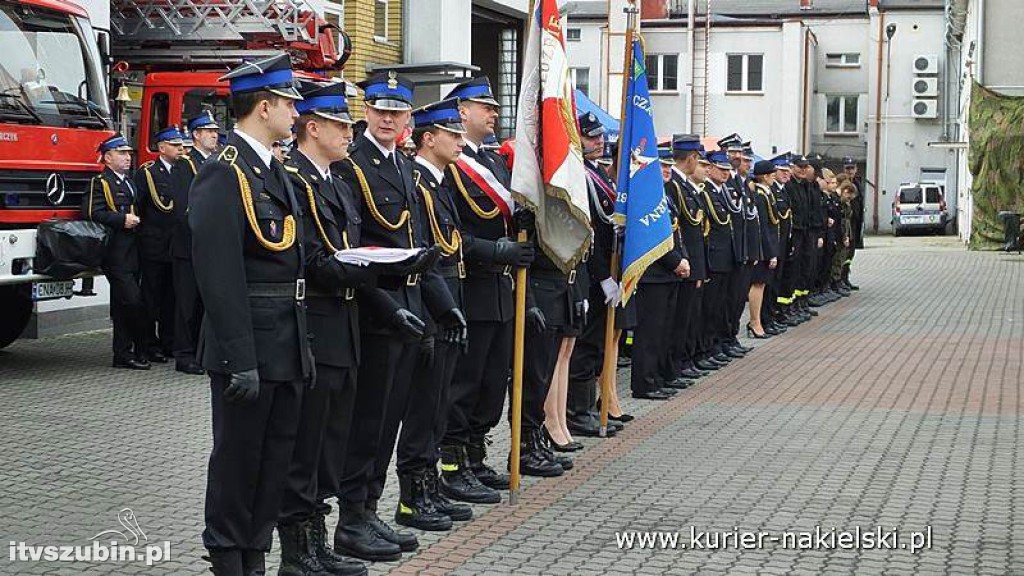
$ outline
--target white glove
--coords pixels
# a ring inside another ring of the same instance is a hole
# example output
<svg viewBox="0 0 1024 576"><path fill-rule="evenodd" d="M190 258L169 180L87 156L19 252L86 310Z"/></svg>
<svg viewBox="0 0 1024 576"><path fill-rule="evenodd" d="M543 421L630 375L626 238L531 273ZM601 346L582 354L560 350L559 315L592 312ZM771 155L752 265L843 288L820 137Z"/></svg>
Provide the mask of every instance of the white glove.
<svg viewBox="0 0 1024 576"><path fill-rule="evenodd" d="M601 281L600 285L605 295L605 304L613 307L617 307L621 300L621 287L613 278L609 277Z"/></svg>

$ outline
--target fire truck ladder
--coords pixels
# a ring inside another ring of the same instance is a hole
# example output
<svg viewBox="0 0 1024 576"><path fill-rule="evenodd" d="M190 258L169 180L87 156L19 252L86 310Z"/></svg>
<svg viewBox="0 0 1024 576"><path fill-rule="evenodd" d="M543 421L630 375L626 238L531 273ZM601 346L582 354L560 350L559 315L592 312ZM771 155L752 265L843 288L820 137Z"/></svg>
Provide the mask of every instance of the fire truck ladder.
<svg viewBox="0 0 1024 576"><path fill-rule="evenodd" d="M245 59L257 58L275 51L287 50L300 60L302 52L322 48L322 40L329 39L333 49L333 38L328 34L321 34L319 17L304 0L111 0L112 55L116 58L144 64L229 65Z"/></svg>

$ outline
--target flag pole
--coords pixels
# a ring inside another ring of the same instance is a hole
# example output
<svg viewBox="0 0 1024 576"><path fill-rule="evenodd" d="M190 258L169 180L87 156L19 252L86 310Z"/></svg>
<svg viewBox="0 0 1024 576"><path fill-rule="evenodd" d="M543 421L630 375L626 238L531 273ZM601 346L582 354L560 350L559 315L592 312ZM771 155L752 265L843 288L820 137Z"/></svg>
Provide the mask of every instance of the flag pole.
<svg viewBox="0 0 1024 576"><path fill-rule="evenodd" d="M521 478L520 467L522 416L522 393L523 377L527 271L526 267L516 268L515 285L514 339L510 409L511 446L509 468L510 475L509 488L509 505L518 505ZM527 27L537 25L534 21L536 0L529 0ZM528 236L525 230L520 230L516 238L517 242L528 242Z"/></svg>
<svg viewBox="0 0 1024 576"><path fill-rule="evenodd" d="M610 400L612 394L617 394L615 383L616 373L618 332L615 328L615 306L608 306L606 310L606 321L604 341L604 355L601 376L601 407L599 437L607 437ZM629 7L623 9L627 16L624 57L622 72L622 98L620 116L620 126L625 130L625 125L629 80L632 61L632 47L636 15L639 11L634 0L629 0ZM616 232L613 236L613 249L610 268L611 276L618 283L620 273L621 243ZM629 170L628 164L624 166L622 161L623 155L622 145L624 132L620 130L619 141L617 176L623 169Z"/></svg>

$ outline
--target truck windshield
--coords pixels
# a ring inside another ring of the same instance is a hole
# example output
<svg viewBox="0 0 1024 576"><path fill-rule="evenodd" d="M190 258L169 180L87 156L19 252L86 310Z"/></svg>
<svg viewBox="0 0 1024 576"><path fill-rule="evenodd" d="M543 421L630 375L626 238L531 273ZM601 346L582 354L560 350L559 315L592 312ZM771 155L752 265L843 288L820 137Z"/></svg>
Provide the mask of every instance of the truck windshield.
<svg viewBox="0 0 1024 576"><path fill-rule="evenodd" d="M100 68L100 58L92 29L87 20L74 16L27 5L2 3L0 9L0 121L64 127L88 127L104 129L109 127L109 113L106 90Z"/></svg>

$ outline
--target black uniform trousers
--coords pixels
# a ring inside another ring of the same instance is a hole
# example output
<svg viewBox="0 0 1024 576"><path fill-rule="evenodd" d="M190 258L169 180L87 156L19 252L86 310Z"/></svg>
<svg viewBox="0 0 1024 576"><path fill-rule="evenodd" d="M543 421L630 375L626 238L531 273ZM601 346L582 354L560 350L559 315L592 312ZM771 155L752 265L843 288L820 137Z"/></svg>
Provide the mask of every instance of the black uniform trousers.
<svg viewBox="0 0 1024 576"><path fill-rule="evenodd" d="M191 259L185 258L173 258L172 269L175 303L174 344L173 351L175 357L185 361L192 361L195 357L199 331L201 325L203 313L203 307L199 292Z"/></svg>
<svg viewBox="0 0 1024 576"><path fill-rule="evenodd" d="M687 329L683 350L683 368L692 366L692 362L701 356L706 352L702 336L704 324L703 319L706 288L706 282L702 282L700 288L694 283L692 299L693 299L690 323Z"/></svg>
<svg viewBox="0 0 1024 576"><path fill-rule="evenodd" d="M500 422L509 384L514 335L514 322L510 320L504 322L482 321L468 321L469 346L467 354L459 360L452 380L448 428L445 435L445 442L464 445L482 438Z"/></svg>
<svg viewBox="0 0 1024 576"><path fill-rule="evenodd" d="M781 287L782 295L786 298L793 298L796 292L804 289L803 283L804 269L806 265L807 240L808 234L806 230L793 228L790 243L790 254L786 263Z"/></svg>
<svg viewBox="0 0 1024 576"><path fill-rule="evenodd" d="M637 293L639 322L633 332L633 346L631 376L631 390L638 394L656 390L661 388L663 368L667 360L676 306L679 294L678 283L674 282L640 284Z"/></svg>
<svg viewBox="0 0 1024 576"><path fill-rule="evenodd" d="M810 291L814 289L816 285L817 276L820 268L820 262L822 249L817 246L818 240L822 238L820 231L808 230L804 240L804 248L802 262L802 277L803 275L801 290Z"/></svg>
<svg viewBox="0 0 1024 576"><path fill-rule="evenodd" d="M317 377L315 387L304 392L301 401L300 418L293 455L282 500L279 524L286 525L306 520L317 512L328 513L330 508L322 500L336 494L340 471L345 456L344 449L347 444L350 424L352 420L355 394L355 370L316 363Z"/></svg>
<svg viewBox="0 0 1024 576"><path fill-rule="evenodd" d="M539 333L527 327L524 339L524 360L522 408L522 430L527 431L539 430L545 419L544 406L550 386L560 347L564 335L561 329L550 326ZM508 417L511 419L511 409Z"/></svg>
<svg viewBox="0 0 1024 576"><path fill-rule="evenodd" d="M340 506L358 510L364 509L375 473L378 454L384 432L388 406L399 365L404 354L410 359L415 358L414 349L391 334L371 334L363 333L360 338L363 352L358 371L354 413L359 415L351 420L348 448L343 465L338 496ZM404 371L409 375L412 367L411 363ZM386 458L390 460L390 451Z"/></svg>
<svg viewBox="0 0 1024 576"><path fill-rule="evenodd" d="M134 358L145 358L147 318L139 281L139 271L120 268L104 268L104 273L110 286L110 315L113 327L112 348L114 361L124 361Z"/></svg>
<svg viewBox="0 0 1024 576"><path fill-rule="evenodd" d="M236 549L270 551L273 529L278 519L283 486L286 479L295 442L304 383L300 380L282 382L261 380L258 398L252 403L231 403L224 400L223 393L229 382L228 374L210 372L213 434L213 448L210 456L205 511L206 528L203 533L203 544L208 549Z"/></svg>
<svg viewBox="0 0 1024 576"><path fill-rule="evenodd" d="M412 470L409 463L410 457L417 457L425 451L432 435L432 411L410 403L414 376L416 378L417 398L436 397L436 392L424 393L418 389L430 385L430 378L420 377L428 372L423 361L424 347L434 345L430 342L401 344L394 361L392 385L385 403L386 408L371 472L368 478L366 504L368 509L376 510L376 504L383 492L392 455L395 450L401 424L402 438L398 445L398 472L402 473ZM363 380L361 373L359 390L363 388L363 383L374 383L378 380ZM408 414L415 416L410 420L402 420ZM367 350L364 339L364 355Z"/></svg>
<svg viewBox="0 0 1024 576"><path fill-rule="evenodd" d="M730 319L730 301L729 297L735 271L731 272L709 272L710 278L704 289L704 294L702 312L704 331L706 338L705 351L712 356L721 352L721 346L730 339L731 324Z"/></svg>
<svg viewBox="0 0 1024 576"><path fill-rule="evenodd" d="M582 424L586 423L596 406L597 394L596 382L602 373L604 357L604 344L607 315L607 307L604 301L605 296L598 282L591 282L589 292L590 307L587 322L581 334L577 339L570 360L568 392L567 397L567 412L570 419Z"/></svg>
<svg viewBox="0 0 1024 576"><path fill-rule="evenodd" d="M738 343L737 337L740 330L741 319L748 297L753 269L753 265L750 261L738 265L731 278L729 301L729 332L727 340L732 343Z"/></svg>
<svg viewBox="0 0 1024 576"><path fill-rule="evenodd" d="M159 351L167 355L173 354L175 341L174 333L175 319L175 296L172 259L160 260L142 257L141 262L141 287L148 318L147 330L148 346L149 351Z"/></svg>
<svg viewBox="0 0 1024 576"><path fill-rule="evenodd" d="M668 362L664 365L661 374L664 379L669 380L675 379L684 368L692 352L690 344L690 337L696 313L696 308L699 303L696 281L684 281L676 284L677 296L676 311L670 327Z"/></svg>
<svg viewBox="0 0 1024 576"><path fill-rule="evenodd" d="M462 355L462 350L460 346L439 340L435 343L433 365L429 376L438 382L431 385L437 391L434 422L430 445L422 457L428 460L428 466L433 466L440 457L438 448L443 440L447 431L449 414L449 408L451 404L451 386L455 371Z"/></svg>

